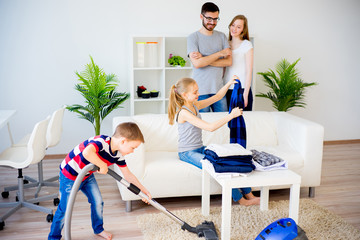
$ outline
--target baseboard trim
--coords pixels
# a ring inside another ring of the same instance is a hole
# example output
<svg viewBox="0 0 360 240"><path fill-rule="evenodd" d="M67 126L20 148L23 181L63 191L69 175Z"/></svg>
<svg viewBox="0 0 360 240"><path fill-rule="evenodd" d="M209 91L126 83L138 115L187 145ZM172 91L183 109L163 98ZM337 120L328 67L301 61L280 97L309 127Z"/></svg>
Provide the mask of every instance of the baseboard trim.
<svg viewBox="0 0 360 240"><path fill-rule="evenodd" d="M338 140L328 141L324 141L324 145L329 145L344 144L355 144L360 143L360 139L354 139L350 140Z"/></svg>

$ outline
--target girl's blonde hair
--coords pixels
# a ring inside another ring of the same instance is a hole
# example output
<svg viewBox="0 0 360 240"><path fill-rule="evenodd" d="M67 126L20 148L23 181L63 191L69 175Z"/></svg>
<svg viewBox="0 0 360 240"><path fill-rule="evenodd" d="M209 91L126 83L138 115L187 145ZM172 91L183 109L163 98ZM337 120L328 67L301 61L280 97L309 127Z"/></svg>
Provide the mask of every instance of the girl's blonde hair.
<svg viewBox="0 0 360 240"><path fill-rule="evenodd" d="M189 91L189 87L197 82L194 79L190 78L183 78L179 80L178 80L175 85L171 86L169 96L168 114L169 122L170 125L173 125L175 116L184 104L185 103L185 99L183 98L181 94Z"/></svg>
<svg viewBox="0 0 360 240"><path fill-rule="evenodd" d="M244 22L243 32L239 36L241 40L249 40L249 36L248 23L247 18L243 15L238 15L233 18L228 27L229 29L229 41L233 40L232 39L230 28L236 20L243 20Z"/></svg>

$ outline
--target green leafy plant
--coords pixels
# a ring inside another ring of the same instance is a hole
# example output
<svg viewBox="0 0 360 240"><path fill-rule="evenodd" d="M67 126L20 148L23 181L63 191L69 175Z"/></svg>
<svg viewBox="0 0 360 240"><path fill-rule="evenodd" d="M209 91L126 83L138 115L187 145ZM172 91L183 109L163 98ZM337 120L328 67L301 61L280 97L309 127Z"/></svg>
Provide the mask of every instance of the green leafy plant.
<svg viewBox="0 0 360 240"><path fill-rule="evenodd" d="M279 111L286 111L290 110L294 107L301 107L305 108L306 104L304 100L305 96L305 88L318 84L316 82L306 83L299 77L299 72L294 66L299 62L300 58L291 64L285 59L283 59L277 63L275 71L277 73L270 69L266 72L258 72L258 74L262 76L266 86L271 89L266 93L260 93L255 96L261 97L270 99L273 103L273 107Z"/></svg>
<svg viewBox="0 0 360 240"><path fill-rule="evenodd" d="M170 56L168 60L168 63L173 66L177 66L178 65L182 67L184 67L186 63L186 61L180 56L172 56L172 54L170 54Z"/></svg>
<svg viewBox="0 0 360 240"><path fill-rule="evenodd" d="M69 111L78 113L80 118L87 120L94 126L95 134L99 136L100 132L101 124L104 118L115 109L120 108L120 106L125 100L129 98L129 93L121 93L114 91L118 85L118 81L115 75L113 74L106 75L104 71L95 64L93 59L90 55L91 63L87 64L85 69L82 73L75 72L81 82L75 85L75 89L85 98L85 105L76 104L66 107Z"/></svg>

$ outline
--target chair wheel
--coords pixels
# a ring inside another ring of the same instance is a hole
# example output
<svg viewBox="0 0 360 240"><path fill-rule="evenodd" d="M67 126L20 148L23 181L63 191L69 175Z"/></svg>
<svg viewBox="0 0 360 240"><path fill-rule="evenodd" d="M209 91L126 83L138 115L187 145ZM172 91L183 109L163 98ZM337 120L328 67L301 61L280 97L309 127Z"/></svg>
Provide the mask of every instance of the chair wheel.
<svg viewBox="0 0 360 240"><path fill-rule="evenodd" d="M33 204L38 205L39 205L39 202L37 202Z"/></svg>
<svg viewBox="0 0 360 240"><path fill-rule="evenodd" d="M3 221L1 222L0 223L0 230L4 230L3 229L5 225L5 222Z"/></svg>
<svg viewBox="0 0 360 240"><path fill-rule="evenodd" d="M18 196L17 195L15 199L17 203L19 200Z"/></svg>
<svg viewBox="0 0 360 240"><path fill-rule="evenodd" d="M24 179L23 182L24 184L28 184L30 182L28 180Z"/></svg>
<svg viewBox="0 0 360 240"><path fill-rule="evenodd" d="M46 218L47 222L52 222L53 220L53 214L48 214Z"/></svg>
<svg viewBox="0 0 360 240"><path fill-rule="evenodd" d="M3 191L5 192L1 192L3 193L1 194L3 198L8 198L9 196L9 192L7 191Z"/></svg>
<svg viewBox="0 0 360 240"><path fill-rule="evenodd" d="M60 201L59 198L56 198L53 200L54 206L58 206Z"/></svg>

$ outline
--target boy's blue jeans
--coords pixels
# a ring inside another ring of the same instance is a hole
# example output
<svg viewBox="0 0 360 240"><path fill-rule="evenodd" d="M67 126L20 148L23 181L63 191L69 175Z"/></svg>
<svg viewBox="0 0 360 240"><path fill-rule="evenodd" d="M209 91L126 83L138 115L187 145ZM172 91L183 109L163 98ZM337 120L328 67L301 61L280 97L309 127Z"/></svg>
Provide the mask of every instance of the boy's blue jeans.
<svg viewBox="0 0 360 240"><path fill-rule="evenodd" d="M178 153L180 160L191 164L201 169L202 169L202 163L200 162L204 157L205 146L202 147L197 149L181 152ZM232 189L232 195L233 201L238 202L243 196L243 195L247 194L251 192L251 188L241 188L239 189L236 188Z"/></svg>
<svg viewBox="0 0 360 240"><path fill-rule="evenodd" d="M91 205L91 215L92 227L95 234L98 234L104 231L103 224L103 202L101 194L95 178L93 174L82 182L79 189L87 196L88 200ZM64 219L67 205L71 190L73 185L75 181L71 180L67 178L60 172L59 177L60 187L59 191L60 197L60 202L53 218L53 220L48 238L49 240L56 239L61 239L61 232L63 228L64 224Z"/></svg>
<svg viewBox="0 0 360 240"><path fill-rule="evenodd" d="M227 104L226 99L226 97L223 97L222 99L216 102L211 105L200 110L198 111L201 112L210 112L210 108L213 112L228 112ZM216 94L207 94L203 95L200 95L198 99L199 101L202 100L209 98L215 95Z"/></svg>

